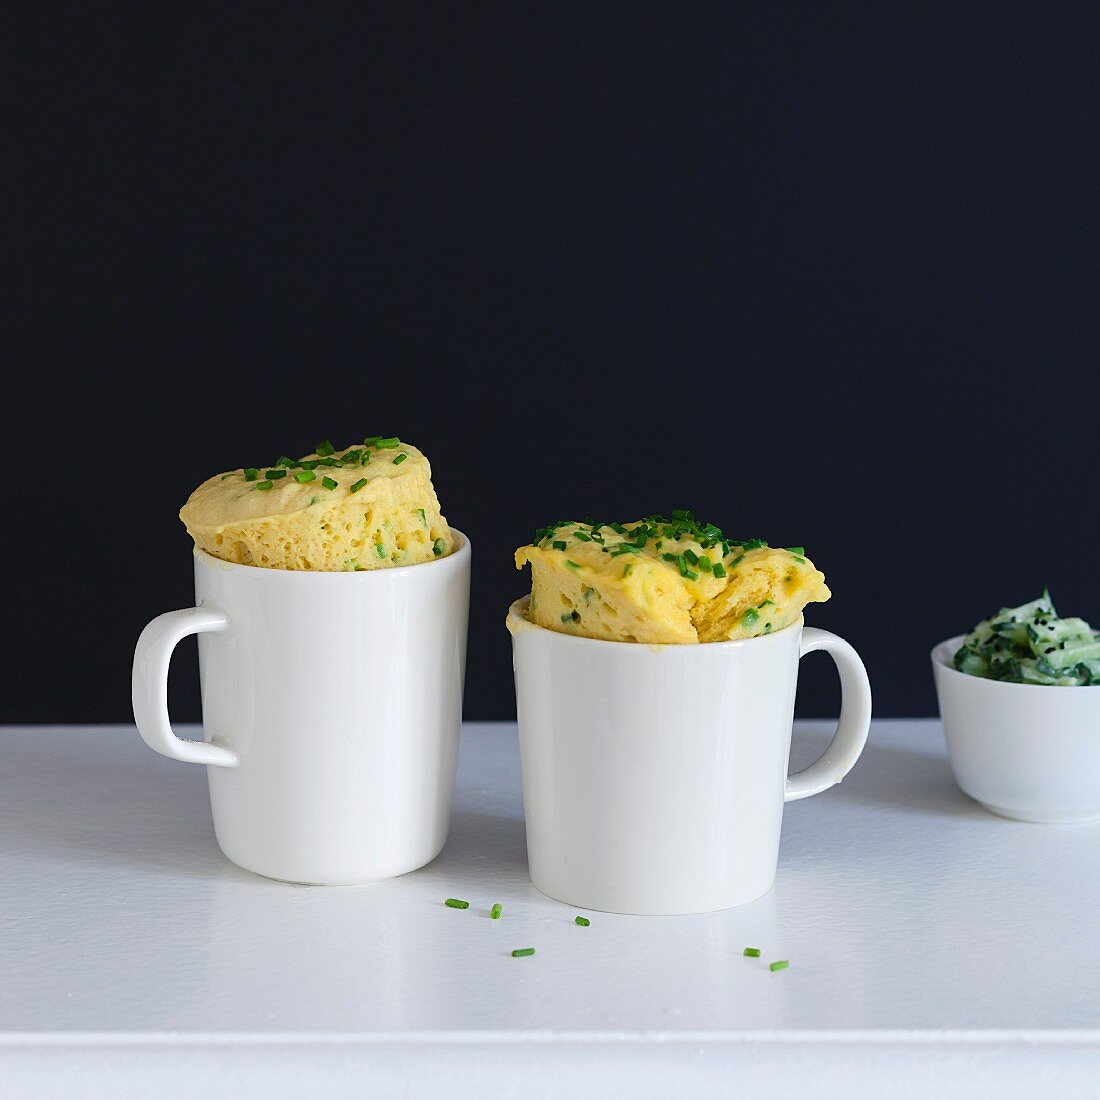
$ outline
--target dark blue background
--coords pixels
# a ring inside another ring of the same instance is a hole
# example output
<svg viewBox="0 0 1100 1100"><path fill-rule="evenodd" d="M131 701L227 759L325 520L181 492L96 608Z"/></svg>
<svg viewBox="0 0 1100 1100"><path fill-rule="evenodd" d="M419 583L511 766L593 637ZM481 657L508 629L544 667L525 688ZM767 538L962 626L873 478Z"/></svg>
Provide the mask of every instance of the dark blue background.
<svg viewBox="0 0 1100 1100"><path fill-rule="evenodd" d="M189 541L175 514L192 487L215 471L375 433L399 433L429 453L445 513L476 545L467 714L496 719L514 714L505 607L525 587L510 554L540 524L563 517L625 518L685 506L734 531L807 548L835 593L809 620L845 634L866 657L880 715L934 713L927 650L1003 603L1031 599L1047 583L1061 609L1100 621L1096 560L1098 350L1097 8L1064 4L398 4L35 6L6 29L9 124L3 331L7 574L0 718L7 721L127 720L131 645L148 617L191 601ZM806 715L833 711L837 692L821 657L806 667L799 704ZM198 717L197 683L189 651L172 682L176 717Z"/></svg>

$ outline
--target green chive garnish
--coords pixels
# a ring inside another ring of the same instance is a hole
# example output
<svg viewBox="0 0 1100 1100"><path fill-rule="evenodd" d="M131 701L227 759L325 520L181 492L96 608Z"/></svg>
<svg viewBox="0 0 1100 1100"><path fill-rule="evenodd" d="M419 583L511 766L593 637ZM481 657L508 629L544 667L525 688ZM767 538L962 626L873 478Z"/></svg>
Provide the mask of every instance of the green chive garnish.
<svg viewBox="0 0 1100 1100"><path fill-rule="evenodd" d="M389 437L385 438L377 438L373 445L380 449L392 449L397 447L400 441L398 437Z"/></svg>
<svg viewBox="0 0 1100 1100"><path fill-rule="evenodd" d="M749 609L742 617L742 622L746 627L750 627L754 625L758 618L758 612L754 609Z"/></svg>
<svg viewBox="0 0 1100 1100"><path fill-rule="evenodd" d="M804 555L805 553L804 547L798 546L800 547L786 547L785 549L789 552L796 555Z"/></svg>
<svg viewBox="0 0 1100 1100"><path fill-rule="evenodd" d="M393 464L398 465L404 462L408 457L407 453L402 452L393 459Z"/></svg>
<svg viewBox="0 0 1100 1100"><path fill-rule="evenodd" d="M586 927L590 926L590 921L589 919L579 915L575 916L575 924L579 926Z"/></svg>
<svg viewBox="0 0 1100 1100"><path fill-rule="evenodd" d="M311 469L310 469L300 471L294 475L295 480L300 484L304 484L314 481L316 478L316 473Z"/></svg>
<svg viewBox="0 0 1100 1100"><path fill-rule="evenodd" d="M567 550L567 545L565 541L558 540L552 543L552 548L556 550L563 551Z"/></svg>
<svg viewBox="0 0 1100 1100"><path fill-rule="evenodd" d="M743 952L744 957L760 958L761 952L759 948L746 947Z"/></svg>
<svg viewBox="0 0 1100 1100"><path fill-rule="evenodd" d="M292 468L297 466L298 464L288 457L284 455L279 457L279 458L274 465L286 468Z"/></svg>
<svg viewBox="0 0 1100 1100"><path fill-rule="evenodd" d="M315 448L315 453L319 456L329 456L333 454L336 449L328 439L317 444Z"/></svg>
<svg viewBox="0 0 1100 1100"><path fill-rule="evenodd" d="M490 919L499 919L502 912L502 905L499 903L495 903L492 907L490 913Z"/></svg>
<svg viewBox="0 0 1100 1100"><path fill-rule="evenodd" d="M355 493L359 491L367 484L367 479L365 478L360 479L350 486L350 492Z"/></svg>
<svg viewBox="0 0 1100 1100"><path fill-rule="evenodd" d="M244 470L244 479L249 482L257 480L260 471L256 468L248 468Z"/></svg>
<svg viewBox="0 0 1100 1100"><path fill-rule="evenodd" d="M269 480L259 481L254 487L258 491L270 491L273 487L273 482Z"/></svg>
<svg viewBox="0 0 1100 1100"><path fill-rule="evenodd" d="M433 554L437 557L442 556L445 548L444 539L440 538L433 543Z"/></svg>
<svg viewBox="0 0 1100 1100"><path fill-rule="evenodd" d="M569 559L566 559L565 564L568 567L575 570L579 570L580 564L573 561Z"/></svg>
<svg viewBox="0 0 1100 1100"><path fill-rule="evenodd" d="M624 566L622 577L625 578L629 576L632 571L633 563L629 563Z"/></svg>
<svg viewBox="0 0 1100 1100"><path fill-rule="evenodd" d="M287 472L286 468L280 467L265 470L265 477L270 480L275 480L284 478L287 476Z"/></svg>
<svg viewBox="0 0 1100 1100"><path fill-rule="evenodd" d="M363 443L364 447L370 447L376 445L382 437L376 435L364 439Z"/></svg>
<svg viewBox="0 0 1100 1100"><path fill-rule="evenodd" d="M717 562L713 564L713 575L717 578L725 578L725 569L721 562Z"/></svg>
<svg viewBox="0 0 1100 1100"><path fill-rule="evenodd" d="M705 556L698 557L697 566L700 571L706 573L711 573L713 569L713 564L710 558Z"/></svg>
<svg viewBox="0 0 1100 1100"><path fill-rule="evenodd" d="M773 972L786 969L789 967L789 961L785 960L779 960L769 964L769 969Z"/></svg>
<svg viewBox="0 0 1100 1100"><path fill-rule="evenodd" d="M385 560L386 556L386 551L384 546L381 542L376 545L376 551L377 555L380 559Z"/></svg>
<svg viewBox="0 0 1100 1100"><path fill-rule="evenodd" d="M516 949L511 952L512 957L518 957L531 956L535 954L535 949L533 948L528 948Z"/></svg>
<svg viewBox="0 0 1100 1100"><path fill-rule="evenodd" d="M322 486L329 491L336 489L338 483L333 479L325 475L322 480Z"/></svg>
<svg viewBox="0 0 1100 1100"><path fill-rule="evenodd" d="M466 900L451 898L449 898L444 902L447 907L464 910L469 908L470 903Z"/></svg>
<svg viewBox="0 0 1100 1100"><path fill-rule="evenodd" d="M421 508L417 510L422 524L426 524L425 509Z"/></svg>

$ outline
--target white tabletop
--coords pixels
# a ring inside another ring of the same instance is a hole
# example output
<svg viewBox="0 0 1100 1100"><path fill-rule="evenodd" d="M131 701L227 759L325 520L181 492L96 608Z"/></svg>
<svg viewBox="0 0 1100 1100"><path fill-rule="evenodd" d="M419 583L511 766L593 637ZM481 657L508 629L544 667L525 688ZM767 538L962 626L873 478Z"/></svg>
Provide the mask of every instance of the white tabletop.
<svg viewBox="0 0 1100 1100"><path fill-rule="evenodd" d="M449 843L435 864L397 880L369 887L296 887L262 879L229 865L215 847L202 769L161 759L141 745L132 727L0 729L0 1080L38 1095L245 1095L381 1095L725 1095L784 1096L812 1085L817 1095L893 1094L1000 1095L1100 1096L1100 825L1031 825L994 818L962 795L951 781L938 722L878 721L863 760L840 788L786 808L778 882L769 896L744 908L695 917L643 918L590 913L591 927L574 925L575 910L539 895L527 878L515 727L474 723L464 728L455 814ZM796 762L816 756L828 732L821 723L799 724ZM466 912L444 907L447 896L469 899ZM536 956L512 959L511 949L530 945ZM742 957L745 945L762 948L759 961ZM789 959L790 970L769 972L773 959ZM504 905L500 921L487 918L493 902Z"/></svg>

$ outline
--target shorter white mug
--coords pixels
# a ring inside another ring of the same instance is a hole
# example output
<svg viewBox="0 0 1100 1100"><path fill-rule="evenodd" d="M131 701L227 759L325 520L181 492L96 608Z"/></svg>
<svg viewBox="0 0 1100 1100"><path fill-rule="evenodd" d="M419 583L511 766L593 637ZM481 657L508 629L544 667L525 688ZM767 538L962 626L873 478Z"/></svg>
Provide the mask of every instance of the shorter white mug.
<svg viewBox="0 0 1100 1100"><path fill-rule="evenodd" d="M356 572L285 571L229 563L195 550L196 607L162 614L147 626L136 644L131 695L138 731L148 746L173 759L207 765L215 834L223 853L238 866L271 878L310 884L356 884L387 879L421 867L439 854L447 835L457 760L466 646L471 551L468 540L457 530L452 554L422 565ZM167 708L167 676L173 648L189 634L198 634L205 742L183 741L172 732Z"/></svg>
<svg viewBox="0 0 1100 1100"><path fill-rule="evenodd" d="M651 645L590 639L548 630L530 623L524 598L510 608L530 875L535 886L550 897L582 908L626 914L678 914L708 912L745 904L768 892L776 876L783 803L819 793L840 782L857 761L870 731L871 695L866 670L854 649L843 639L820 629L803 629L802 619L775 634L724 643ZM787 776L799 658L815 650L827 650L837 665L843 694L838 730L823 756L806 770Z"/></svg>

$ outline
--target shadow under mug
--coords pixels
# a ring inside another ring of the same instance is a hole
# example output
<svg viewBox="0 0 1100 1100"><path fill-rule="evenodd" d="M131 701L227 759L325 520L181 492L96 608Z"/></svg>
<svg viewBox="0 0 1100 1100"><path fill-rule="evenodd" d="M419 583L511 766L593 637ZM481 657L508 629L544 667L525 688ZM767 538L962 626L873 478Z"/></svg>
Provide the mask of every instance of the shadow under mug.
<svg viewBox="0 0 1100 1100"><path fill-rule="evenodd" d="M466 648L471 550L467 537L454 530L455 550L444 558L412 566L356 572L285 571L228 563L196 549L194 556L196 607L163 614L147 625L136 646L131 696L138 731L148 746L173 759L207 765L215 834L223 853L238 866L271 878L310 884L350 884L377 881L409 872L433 860L446 841L456 772ZM205 741L180 740L171 729L167 704L167 679L172 650L189 634L198 634Z"/></svg>
<svg viewBox="0 0 1100 1100"><path fill-rule="evenodd" d="M767 893L775 880L784 803L819 793L840 782L860 756L870 730L871 694L866 669L852 646L834 634L795 623L774 634L725 643L650 645L589 639L537 627L526 617L526 598L510 607L529 863L532 882L545 895L582 908L626 914L679 914L708 912L745 904ZM838 668L843 696L837 733L819 761L793 776L787 777L799 659L813 650L827 650Z"/></svg>

